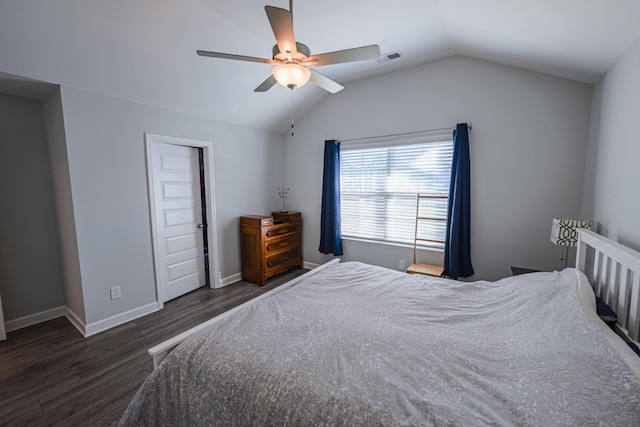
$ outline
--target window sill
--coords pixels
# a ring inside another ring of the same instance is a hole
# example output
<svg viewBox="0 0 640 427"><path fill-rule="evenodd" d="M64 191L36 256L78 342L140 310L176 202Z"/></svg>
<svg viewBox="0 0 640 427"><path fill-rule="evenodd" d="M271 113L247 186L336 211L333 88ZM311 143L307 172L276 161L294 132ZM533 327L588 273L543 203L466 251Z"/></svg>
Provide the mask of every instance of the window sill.
<svg viewBox="0 0 640 427"><path fill-rule="evenodd" d="M342 237L343 240L349 241L353 241L371 244L399 247L413 249L413 245L407 244L387 242L383 241L358 238L350 237ZM433 247L434 248L416 247L420 251L427 251L439 253L443 253L445 249L441 248L437 248Z"/></svg>

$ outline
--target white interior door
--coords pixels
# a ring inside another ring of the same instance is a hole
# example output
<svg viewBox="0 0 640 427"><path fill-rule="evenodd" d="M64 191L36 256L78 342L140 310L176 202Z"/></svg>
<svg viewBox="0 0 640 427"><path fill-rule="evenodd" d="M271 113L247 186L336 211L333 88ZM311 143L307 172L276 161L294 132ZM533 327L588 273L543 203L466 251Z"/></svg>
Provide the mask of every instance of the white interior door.
<svg viewBox="0 0 640 427"><path fill-rule="evenodd" d="M204 241L201 199L201 191L198 150L193 147L156 142L153 146L152 158L152 173L155 210L155 219L157 239L156 245L158 268L162 302L168 301L205 285L204 248Z"/></svg>

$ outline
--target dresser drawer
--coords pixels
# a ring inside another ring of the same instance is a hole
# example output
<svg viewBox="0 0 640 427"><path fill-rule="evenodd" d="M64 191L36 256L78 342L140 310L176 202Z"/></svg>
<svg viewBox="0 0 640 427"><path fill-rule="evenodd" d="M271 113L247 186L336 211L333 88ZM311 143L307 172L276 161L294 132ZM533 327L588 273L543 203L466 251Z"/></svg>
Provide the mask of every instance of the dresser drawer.
<svg viewBox="0 0 640 427"><path fill-rule="evenodd" d="M284 223L268 228L265 232L265 236L267 239L277 237L296 232L299 232L301 229L301 223Z"/></svg>
<svg viewBox="0 0 640 427"><path fill-rule="evenodd" d="M301 234L298 232L293 234L289 234L284 237L279 238L270 240L265 244L265 250L267 255L271 254L278 251L284 250L298 246L300 246L301 242Z"/></svg>
<svg viewBox="0 0 640 427"><path fill-rule="evenodd" d="M282 265L300 263L301 249L299 246L290 250L269 256L265 260L265 264L267 269L272 269Z"/></svg>
<svg viewBox="0 0 640 427"><path fill-rule="evenodd" d="M272 212L272 216L274 223L287 222L302 222L301 212L285 212L279 211L281 212Z"/></svg>
<svg viewBox="0 0 640 427"><path fill-rule="evenodd" d="M302 218L300 212L274 212L272 216L252 215L240 217L242 276L244 280L264 285L269 278L285 272L293 268L303 269L302 227Z"/></svg>

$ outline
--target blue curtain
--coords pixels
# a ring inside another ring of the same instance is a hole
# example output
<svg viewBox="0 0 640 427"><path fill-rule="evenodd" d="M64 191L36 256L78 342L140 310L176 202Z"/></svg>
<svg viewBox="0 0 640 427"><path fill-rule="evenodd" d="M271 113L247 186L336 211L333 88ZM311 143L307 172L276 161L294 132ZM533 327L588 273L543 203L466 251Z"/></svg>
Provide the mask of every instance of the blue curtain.
<svg viewBox="0 0 640 427"><path fill-rule="evenodd" d="M447 215L447 225L445 245L444 275L453 279L461 277L468 277L474 274L471 259L470 230L470 165L468 127L466 123L458 124L453 134L453 155Z"/></svg>
<svg viewBox="0 0 640 427"><path fill-rule="evenodd" d="M325 254L332 254L337 256L343 254L340 217L340 146L338 141L332 140L325 141L324 156L323 186L322 195L321 222L321 231L319 251Z"/></svg>

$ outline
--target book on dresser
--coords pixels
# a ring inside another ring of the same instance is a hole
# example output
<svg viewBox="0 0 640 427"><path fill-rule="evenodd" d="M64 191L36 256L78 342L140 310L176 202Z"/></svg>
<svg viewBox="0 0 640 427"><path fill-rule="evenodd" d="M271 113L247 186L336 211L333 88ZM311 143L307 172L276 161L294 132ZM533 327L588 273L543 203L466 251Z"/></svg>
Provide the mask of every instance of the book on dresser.
<svg viewBox="0 0 640 427"><path fill-rule="evenodd" d="M264 285L267 279L296 267L303 268L302 251L302 223L301 212L273 212L271 216L253 215L241 216L240 221L242 273L243 279L247 281Z"/></svg>

